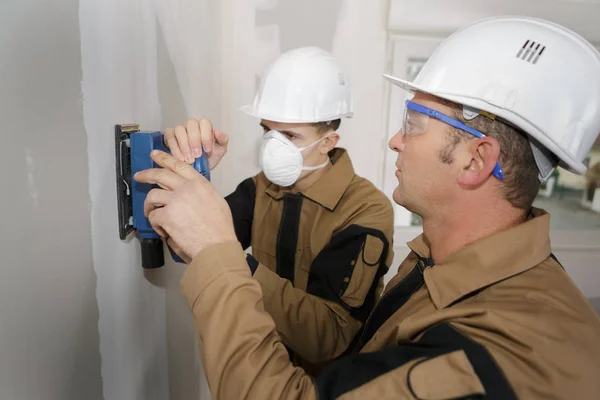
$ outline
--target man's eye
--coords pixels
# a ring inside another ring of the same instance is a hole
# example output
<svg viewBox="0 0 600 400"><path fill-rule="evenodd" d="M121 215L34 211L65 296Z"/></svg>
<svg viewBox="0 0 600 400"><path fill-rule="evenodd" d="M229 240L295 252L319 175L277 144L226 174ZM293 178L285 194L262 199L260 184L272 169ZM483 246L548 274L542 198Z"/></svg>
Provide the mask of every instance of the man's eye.
<svg viewBox="0 0 600 400"><path fill-rule="evenodd" d="M423 126L420 124L416 121L412 120L408 120L407 122L407 126L411 128L420 128Z"/></svg>

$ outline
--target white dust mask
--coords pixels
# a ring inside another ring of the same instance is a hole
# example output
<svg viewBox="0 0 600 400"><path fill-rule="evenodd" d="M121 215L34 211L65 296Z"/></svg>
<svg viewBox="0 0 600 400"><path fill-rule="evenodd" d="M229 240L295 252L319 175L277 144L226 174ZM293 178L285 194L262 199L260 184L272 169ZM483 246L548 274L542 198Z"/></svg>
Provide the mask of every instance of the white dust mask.
<svg viewBox="0 0 600 400"><path fill-rule="evenodd" d="M331 134L328 134L307 146L299 148L281 133L275 130L271 130L263 136L263 141L260 150L260 165L267 178L273 183L283 187L291 186L295 183L303 171L311 171L323 168L329 163L329 158L322 164L315 166L305 167L302 152L316 145Z"/></svg>

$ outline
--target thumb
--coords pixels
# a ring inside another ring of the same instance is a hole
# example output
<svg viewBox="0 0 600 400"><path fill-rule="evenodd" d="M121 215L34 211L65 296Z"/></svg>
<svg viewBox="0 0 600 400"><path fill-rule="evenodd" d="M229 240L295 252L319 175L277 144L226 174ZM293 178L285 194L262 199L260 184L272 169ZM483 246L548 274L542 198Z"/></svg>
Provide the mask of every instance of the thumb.
<svg viewBox="0 0 600 400"><path fill-rule="evenodd" d="M216 143L221 146L227 146L229 139L229 135L228 137L227 133L217 130L215 130L214 134Z"/></svg>
<svg viewBox="0 0 600 400"><path fill-rule="evenodd" d="M188 264L191 262L191 258L188 257L185 253L176 243L173 239L169 237L167 240L167 243L171 250L175 252L178 256L182 258L185 263Z"/></svg>

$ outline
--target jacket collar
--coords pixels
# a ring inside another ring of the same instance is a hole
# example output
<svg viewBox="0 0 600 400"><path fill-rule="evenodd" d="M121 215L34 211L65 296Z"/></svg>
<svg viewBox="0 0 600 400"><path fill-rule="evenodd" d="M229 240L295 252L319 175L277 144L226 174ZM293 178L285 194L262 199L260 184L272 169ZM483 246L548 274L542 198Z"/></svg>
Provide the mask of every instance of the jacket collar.
<svg viewBox="0 0 600 400"><path fill-rule="evenodd" d="M521 273L534 267L544 261L551 253L549 233L549 226L550 216L543 210L533 208L529 220L517 226L482 239L453 254L442 263L424 269L424 278L433 302L438 309L447 307L464 297L486 287ZM425 237L421 235L408 244L412 251L422 258L429 258L431 253Z"/></svg>

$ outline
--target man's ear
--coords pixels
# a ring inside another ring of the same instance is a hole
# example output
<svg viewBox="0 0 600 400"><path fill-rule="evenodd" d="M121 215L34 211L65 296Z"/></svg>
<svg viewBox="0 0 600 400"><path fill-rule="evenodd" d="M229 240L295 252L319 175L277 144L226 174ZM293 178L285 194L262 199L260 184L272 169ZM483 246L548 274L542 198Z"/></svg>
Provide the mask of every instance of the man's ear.
<svg viewBox="0 0 600 400"><path fill-rule="evenodd" d="M458 184L462 187L468 189L476 188L486 181L492 174L495 166L499 159L500 153L500 146L497 140L491 137L485 137L479 139L473 140L466 143L468 147L468 151L462 159L461 165L462 169L458 177Z"/></svg>
<svg viewBox="0 0 600 400"><path fill-rule="evenodd" d="M322 154L326 154L328 153L336 147L340 139L340 135L335 132L329 134L321 143L320 150Z"/></svg>

